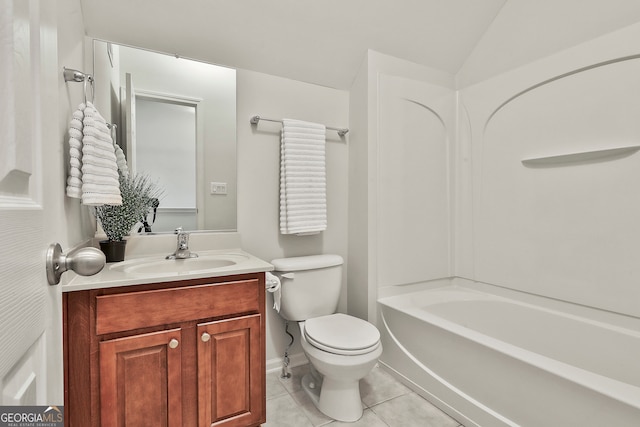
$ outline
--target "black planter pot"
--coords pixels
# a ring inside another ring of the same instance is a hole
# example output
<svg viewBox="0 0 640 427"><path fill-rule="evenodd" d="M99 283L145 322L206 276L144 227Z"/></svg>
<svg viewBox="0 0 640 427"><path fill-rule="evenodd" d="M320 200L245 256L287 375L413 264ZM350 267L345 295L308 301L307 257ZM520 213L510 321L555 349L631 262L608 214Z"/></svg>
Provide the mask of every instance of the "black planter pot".
<svg viewBox="0 0 640 427"><path fill-rule="evenodd" d="M126 240L117 241L105 240L99 242L100 248L106 257L106 262L119 262L124 260L125 256Z"/></svg>

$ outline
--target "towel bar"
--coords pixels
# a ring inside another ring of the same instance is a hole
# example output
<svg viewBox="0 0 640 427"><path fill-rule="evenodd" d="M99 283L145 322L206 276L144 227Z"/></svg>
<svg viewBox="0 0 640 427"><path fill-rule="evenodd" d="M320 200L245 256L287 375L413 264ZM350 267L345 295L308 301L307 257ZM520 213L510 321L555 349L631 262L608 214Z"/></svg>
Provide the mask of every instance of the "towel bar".
<svg viewBox="0 0 640 427"><path fill-rule="evenodd" d="M256 125L257 125L260 120L268 121L273 122L277 122L282 123L282 120L271 119L267 118L260 117L259 115L256 115L251 117L250 122L251 124ZM337 131L337 132L340 137L344 137L349 131L349 129L347 128L339 128L326 126L326 129Z"/></svg>

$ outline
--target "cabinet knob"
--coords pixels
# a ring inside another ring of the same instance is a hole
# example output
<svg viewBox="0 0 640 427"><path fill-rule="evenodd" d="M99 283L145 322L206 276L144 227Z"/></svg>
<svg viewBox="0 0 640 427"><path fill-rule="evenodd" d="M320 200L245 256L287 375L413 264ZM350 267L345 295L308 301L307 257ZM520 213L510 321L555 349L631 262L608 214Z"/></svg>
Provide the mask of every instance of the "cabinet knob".
<svg viewBox="0 0 640 427"><path fill-rule="evenodd" d="M173 349L177 348L179 344L179 342L176 338L170 340L169 345L170 348Z"/></svg>
<svg viewBox="0 0 640 427"><path fill-rule="evenodd" d="M204 332L201 337L201 340L204 342L208 342L210 340L211 336L206 332Z"/></svg>

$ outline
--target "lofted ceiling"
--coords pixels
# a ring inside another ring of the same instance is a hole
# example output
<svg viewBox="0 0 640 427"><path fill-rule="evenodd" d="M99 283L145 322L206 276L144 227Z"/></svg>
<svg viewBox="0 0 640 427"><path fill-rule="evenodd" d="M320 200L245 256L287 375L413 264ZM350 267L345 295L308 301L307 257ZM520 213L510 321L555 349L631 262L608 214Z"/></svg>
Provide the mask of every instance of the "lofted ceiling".
<svg viewBox="0 0 640 427"><path fill-rule="evenodd" d="M81 0L87 35L93 37L152 49L238 68L242 68L343 89L349 88L368 49L398 57L453 73L459 69L506 0L135 0Z"/></svg>
<svg viewBox="0 0 640 427"><path fill-rule="evenodd" d="M237 68L241 68L341 89L348 89L369 49L455 74L463 74L465 81L472 82L475 75L484 77L527 62L640 20L640 0L238 0L80 0L87 36L150 49Z"/></svg>

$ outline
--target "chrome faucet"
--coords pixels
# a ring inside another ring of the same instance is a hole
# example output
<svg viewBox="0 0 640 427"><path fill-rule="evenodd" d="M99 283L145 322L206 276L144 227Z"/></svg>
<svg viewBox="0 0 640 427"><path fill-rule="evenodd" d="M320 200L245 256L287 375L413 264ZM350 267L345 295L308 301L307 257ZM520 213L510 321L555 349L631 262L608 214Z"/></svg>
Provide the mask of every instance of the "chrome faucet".
<svg viewBox="0 0 640 427"><path fill-rule="evenodd" d="M189 234L183 230L181 226L175 229L175 234L177 234L177 245L175 253L167 256L166 259L183 259L199 257L196 253L192 253L189 249L188 245L189 239Z"/></svg>

